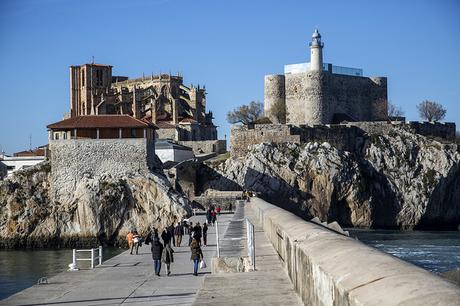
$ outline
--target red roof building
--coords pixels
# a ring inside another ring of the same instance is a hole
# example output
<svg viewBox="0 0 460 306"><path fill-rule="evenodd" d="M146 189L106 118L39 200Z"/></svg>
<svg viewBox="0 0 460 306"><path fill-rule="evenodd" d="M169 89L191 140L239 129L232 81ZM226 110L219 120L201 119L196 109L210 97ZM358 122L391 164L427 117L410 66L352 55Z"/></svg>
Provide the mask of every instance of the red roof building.
<svg viewBox="0 0 460 306"><path fill-rule="evenodd" d="M154 130L159 128L155 124L126 115L90 115L86 116L78 116L67 119L48 125L49 137L50 140L68 139L105 139L128 138L148 138L154 140L155 135Z"/></svg>

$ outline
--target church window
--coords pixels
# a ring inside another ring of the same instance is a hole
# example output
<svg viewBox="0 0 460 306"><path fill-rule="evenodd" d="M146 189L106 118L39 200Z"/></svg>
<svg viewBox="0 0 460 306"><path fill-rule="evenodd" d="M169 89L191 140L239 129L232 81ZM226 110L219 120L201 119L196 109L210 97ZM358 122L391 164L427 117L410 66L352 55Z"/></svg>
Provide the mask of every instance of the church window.
<svg viewBox="0 0 460 306"><path fill-rule="evenodd" d="M101 86L103 85L102 74L102 70L98 69L96 71L96 84L97 86Z"/></svg>

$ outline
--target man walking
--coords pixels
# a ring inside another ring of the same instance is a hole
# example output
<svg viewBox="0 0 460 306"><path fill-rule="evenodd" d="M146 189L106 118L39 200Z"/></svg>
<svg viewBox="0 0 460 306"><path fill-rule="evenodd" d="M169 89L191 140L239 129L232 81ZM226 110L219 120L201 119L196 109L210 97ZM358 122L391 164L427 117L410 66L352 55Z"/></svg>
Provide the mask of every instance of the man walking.
<svg viewBox="0 0 460 306"><path fill-rule="evenodd" d="M193 222L190 222L188 226L188 230L189 240L188 245L189 247L192 241L193 235L194 233Z"/></svg>
<svg viewBox="0 0 460 306"><path fill-rule="evenodd" d="M161 266L161 261L163 250L163 246L159 240L159 238L157 237L155 237L152 243L151 249L152 257L154 264L155 274L158 276L160 276Z"/></svg>
<svg viewBox="0 0 460 306"><path fill-rule="evenodd" d="M182 237L184 234L184 230L183 225L179 222L175 228L174 230L174 234L176 238L175 240L176 242L176 246L179 247L180 247L182 239Z"/></svg>
<svg viewBox="0 0 460 306"><path fill-rule="evenodd" d="M171 239L173 243L173 246L176 246L175 236L174 233L174 228L175 230L174 224L171 224L171 225L167 227L167 229L170 235Z"/></svg>
<svg viewBox="0 0 460 306"><path fill-rule="evenodd" d="M171 239L171 235L168 229L169 228L165 228L162 233L161 236L161 237L163 241L164 245L169 244L170 244Z"/></svg>

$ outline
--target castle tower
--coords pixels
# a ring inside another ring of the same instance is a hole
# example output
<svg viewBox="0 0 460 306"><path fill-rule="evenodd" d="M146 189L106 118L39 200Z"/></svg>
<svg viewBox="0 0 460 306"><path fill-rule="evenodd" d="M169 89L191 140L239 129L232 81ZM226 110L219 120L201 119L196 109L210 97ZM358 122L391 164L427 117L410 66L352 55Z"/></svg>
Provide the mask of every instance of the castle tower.
<svg viewBox="0 0 460 306"><path fill-rule="evenodd" d="M310 45L311 54L310 65L310 70L313 71L322 71L323 69L323 61L322 50L324 45L321 41L321 36L317 28L315 30L312 36L312 40L309 45Z"/></svg>
<svg viewBox="0 0 460 306"><path fill-rule="evenodd" d="M279 123L283 124L286 123L286 115L285 92L285 75L266 75L264 81L264 112L265 116L269 118L273 123Z"/></svg>

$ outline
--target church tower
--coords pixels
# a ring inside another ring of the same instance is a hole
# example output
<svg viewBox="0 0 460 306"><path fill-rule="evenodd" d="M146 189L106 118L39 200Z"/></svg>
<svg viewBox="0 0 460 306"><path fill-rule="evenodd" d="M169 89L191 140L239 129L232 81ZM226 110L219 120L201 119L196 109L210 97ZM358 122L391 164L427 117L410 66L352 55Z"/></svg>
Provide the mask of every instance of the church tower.
<svg viewBox="0 0 460 306"><path fill-rule="evenodd" d="M310 70L313 71L322 71L323 69L323 61L322 50L324 45L321 41L321 36L317 28L315 30L312 36L312 40L309 45L310 45L311 54L310 65Z"/></svg>

